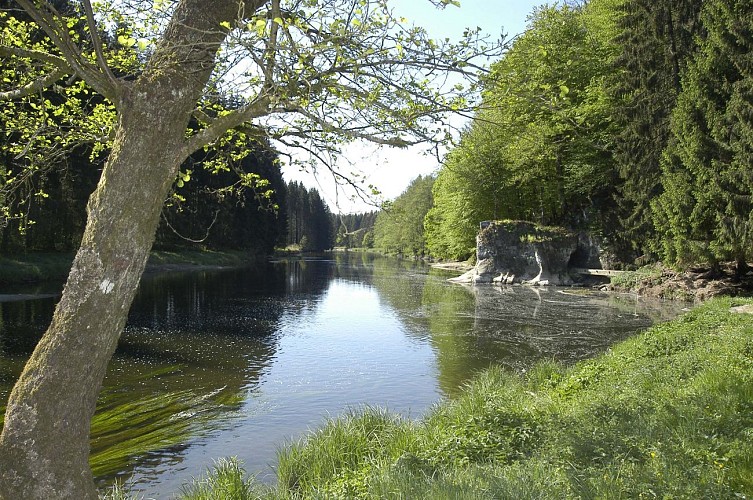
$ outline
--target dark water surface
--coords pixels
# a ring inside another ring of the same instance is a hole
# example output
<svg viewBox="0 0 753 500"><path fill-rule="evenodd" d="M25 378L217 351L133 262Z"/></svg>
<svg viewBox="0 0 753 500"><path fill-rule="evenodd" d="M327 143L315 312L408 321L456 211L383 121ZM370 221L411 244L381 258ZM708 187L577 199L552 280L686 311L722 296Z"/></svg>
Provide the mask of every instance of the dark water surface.
<svg viewBox="0 0 753 500"><path fill-rule="evenodd" d="M330 259L268 262L248 269L146 275L109 371L92 428L92 467L103 488L117 478L142 497L168 498L219 457L236 456L263 480L273 481L277 448L319 426L325 419L365 405L386 407L410 417L418 417L442 397L452 397L475 372L497 363L521 372L539 359L554 358L569 362L591 356L653 323L674 317L683 305L553 288L491 287L470 288L445 282L447 274L419 264L357 254L336 254ZM24 299L0 301L0 400L3 404L24 363L50 319L56 298L53 286L0 290L0 299Z"/></svg>

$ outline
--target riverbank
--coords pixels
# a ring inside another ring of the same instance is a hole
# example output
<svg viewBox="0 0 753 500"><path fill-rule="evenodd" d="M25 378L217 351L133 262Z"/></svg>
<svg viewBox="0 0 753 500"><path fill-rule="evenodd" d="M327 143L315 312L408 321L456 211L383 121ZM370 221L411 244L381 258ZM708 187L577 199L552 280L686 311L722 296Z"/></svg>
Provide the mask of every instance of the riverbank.
<svg viewBox="0 0 753 500"><path fill-rule="evenodd" d="M642 267L635 271L626 272L611 279L611 283L601 288L607 291L629 292L646 297L653 297L669 300L679 300L699 303L718 296L753 296L753 269L742 276L736 276L733 263L721 264L718 270L714 272L709 268L696 268L683 271L678 271L664 267L660 264L654 264Z"/></svg>
<svg viewBox="0 0 753 500"><path fill-rule="evenodd" d="M346 498L629 498L652 497L697 498L747 498L753 493L753 315L733 312L733 307L753 304L753 299L715 298L675 320L655 327L615 346L603 356L567 368L551 363L543 363L521 376L495 369L482 374L459 398L439 404L427 417L415 423L373 408L332 422L310 435L307 441L281 451L278 471L279 483L274 489L242 480L243 470L233 461L219 462L214 472L186 489L182 498Z"/></svg>
<svg viewBox="0 0 753 500"><path fill-rule="evenodd" d="M30 283L48 281L62 281L67 277L73 260L74 254L44 253L30 253L16 256L0 256L0 284ZM206 269L243 266L253 262L258 257L242 251L182 250L178 251L152 251L145 272L157 272L191 270L202 268Z"/></svg>

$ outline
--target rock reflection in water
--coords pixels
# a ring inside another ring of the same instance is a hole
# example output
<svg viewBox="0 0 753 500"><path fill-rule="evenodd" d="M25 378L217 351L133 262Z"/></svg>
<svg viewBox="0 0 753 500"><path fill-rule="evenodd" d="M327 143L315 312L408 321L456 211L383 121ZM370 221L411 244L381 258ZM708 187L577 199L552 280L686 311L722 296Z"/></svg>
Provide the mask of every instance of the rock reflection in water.
<svg viewBox="0 0 753 500"><path fill-rule="evenodd" d="M388 272L373 280L382 298L398 311L408 330L428 337L435 350L439 385L448 397L457 394L463 384L479 371L496 364L518 371L524 371L541 359L554 359L568 363L596 355L615 343L657 322L670 319L680 313L684 304L572 288L446 284L446 272L431 272L426 279L392 279ZM410 270L397 264L391 263L404 276L410 276Z"/></svg>

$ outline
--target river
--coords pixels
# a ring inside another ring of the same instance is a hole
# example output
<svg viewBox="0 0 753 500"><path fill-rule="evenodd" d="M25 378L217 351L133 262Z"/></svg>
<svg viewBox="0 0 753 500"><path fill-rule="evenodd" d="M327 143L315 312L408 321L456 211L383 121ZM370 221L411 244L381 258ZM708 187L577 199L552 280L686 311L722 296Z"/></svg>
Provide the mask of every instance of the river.
<svg viewBox="0 0 753 500"><path fill-rule="evenodd" d="M108 374L92 427L92 467L101 488L119 479L137 496L167 498L221 457L236 456L262 481L273 481L277 449L326 421L365 405L385 407L413 419L422 416L436 401L455 395L476 372L496 363L523 372L538 360L554 358L569 363L594 355L655 322L670 319L680 312L682 305L564 288L468 287L446 282L447 273L412 262L352 253L317 259L269 261L246 269L162 273L145 275ZM60 284L3 289L0 298L0 400L3 404L27 357L50 320Z"/></svg>

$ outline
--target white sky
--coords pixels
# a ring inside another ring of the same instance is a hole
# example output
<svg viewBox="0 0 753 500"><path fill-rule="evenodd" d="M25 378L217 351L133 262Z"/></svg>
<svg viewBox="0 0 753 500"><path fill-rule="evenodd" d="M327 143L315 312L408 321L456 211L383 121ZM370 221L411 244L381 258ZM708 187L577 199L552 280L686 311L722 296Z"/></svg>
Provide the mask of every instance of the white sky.
<svg viewBox="0 0 753 500"><path fill-rule="evenodd" d="M432 38L443 38L448 37L452 40L459 40L465 28L480 28L495 40L504 33L511 37L522 32L525 28L527 16L535 6L543 4L546 0L460 0L461 7L449 6L442 10L436 9L426 0L400 0L393 3L396 15L405 17L413 24L424 27ZM400 195L415 177L436 172L440 165L436 156L424 154L421 146L403 150L392 148L377 148L369 144L356 143L347 148L347 156L352 166L346 163L340 166L344 173L353 171L355 166L366 178L365 185L374 184L382 193L383 199L393 199ZM353 201L354 191L336 188L330 173L321 172L317 175L307 172L300 172L298 168L285 165L281 170L286 181L299 180L309 187L316 187L333 212L349 213L376 210L374 206L367 205L359 200Z"/></svg>

